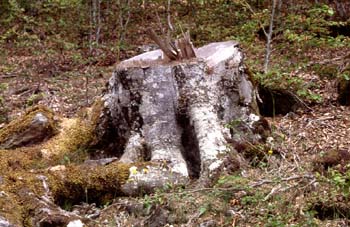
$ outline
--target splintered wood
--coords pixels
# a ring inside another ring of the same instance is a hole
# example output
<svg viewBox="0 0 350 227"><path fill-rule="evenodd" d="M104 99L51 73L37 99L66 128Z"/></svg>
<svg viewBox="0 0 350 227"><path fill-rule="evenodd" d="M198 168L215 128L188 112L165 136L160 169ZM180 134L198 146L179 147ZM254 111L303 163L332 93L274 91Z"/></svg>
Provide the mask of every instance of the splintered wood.
<svg viewBox="0 0 350 227"><path fill-rule="evenodd" d="M191 43L189 32L184 33L182 38L179 39L174 42L171 41L169 37L161 39L155 32L154 30L148 28L147 32L150 37L159 47L163 52L164 54L164 58L169 60L171 61L185 59L195 58L196 56L193 44Z"/></svg>

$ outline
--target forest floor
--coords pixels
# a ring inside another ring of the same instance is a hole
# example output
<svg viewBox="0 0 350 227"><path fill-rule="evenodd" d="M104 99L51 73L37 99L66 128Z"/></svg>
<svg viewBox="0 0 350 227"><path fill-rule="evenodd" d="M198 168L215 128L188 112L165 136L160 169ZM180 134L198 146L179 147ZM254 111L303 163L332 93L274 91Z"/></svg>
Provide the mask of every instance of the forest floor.
<svg viewBox="0 0 350 227"><path fill-rule="evenodd" d="M171 193L161 190L153 194L137 199L143 206L146 211L138 216L130 216L124 213L108 217L126 227L141 221L157 226L165 215L169 221L173 218L172 226L195 226L200 222L204 226L350 226L350 203L348 182L350 178L346 172L350 158L348 151L350 144L350 107L341 106L337 103L336 86L333 80L321 79L311 71L299 76L306 81L312 81L319 86L314 92L322 97L323 101L317 104L313 104L282 116L268 117L267 119L271 125L273 141L269 143L271 151L253 161L249 167L245 167L236 175L222 176L214 187L195 190L171 189ZM74 54L68 53L51 56L13 53L8 49L0 56L0 83L3 87L0 94L4 101L0 113L3 118L0 122L0 129L9 121L16 118L28 107L38 104L48 106L61 116L72 117L84 107L89 107L97 96L101 95L114 68L114 63L97 65L74 64ZM125 54L124 58L130 57L138 53L135 49ZM340 50L341 54L350 50ZM171 213L164 214L164 209ZM335 167L329 171L327 167Z"/></svg>

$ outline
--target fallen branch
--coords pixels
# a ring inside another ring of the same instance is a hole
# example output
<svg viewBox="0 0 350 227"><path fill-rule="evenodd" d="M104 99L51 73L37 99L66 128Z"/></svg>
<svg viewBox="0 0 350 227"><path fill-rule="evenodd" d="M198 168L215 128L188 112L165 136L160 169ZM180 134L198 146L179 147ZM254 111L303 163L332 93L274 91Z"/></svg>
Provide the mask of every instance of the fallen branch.
<svg viewBox="0 0 350 227"><path fill-rule="evenodd" d="M315 178L314 176L309 174L304 174L306 175L298 175L285 178L283 178L279 179L280 182L284 182L300 179L309 179L314 180ZM262 185L277 182L272 180L266 180L267 179L251 184L250 187L257 187Z"/></svg>
<svg viewBox="0 0 350 227"><path fill-rule="evenodd" d="M290 91L287 91L287 92L298 100L302 105L308 109L308 110L313 111L313 109L307 105L304 101L300 99L297 95Z"/></svg>
<svg viewBox="0 0 350 227"><path fill-rule="evenodd" d="M284 192L291 189L292 188L296 187L299 184L295 184L282 188L281 185L277 185L279 186L273 188L270 192L263 200L264 201L266 201L270 199L271 197L279 192Z"/></svg>

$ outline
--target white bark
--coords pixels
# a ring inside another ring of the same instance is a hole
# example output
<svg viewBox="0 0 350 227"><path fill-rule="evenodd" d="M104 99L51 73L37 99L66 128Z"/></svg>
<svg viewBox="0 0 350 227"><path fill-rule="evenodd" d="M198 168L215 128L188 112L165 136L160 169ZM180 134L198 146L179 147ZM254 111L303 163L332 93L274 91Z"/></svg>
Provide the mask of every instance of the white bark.
<svg viewBox="0 0 350 227"><path fill-rule="evenodd" d="M231 136L225 125L233 120L248 121L250 113L255 113L250 105L254 102L253 86L244 72L243 55L236 42L228 41L229 42L212 43L195 51L198 58L167 62L162 59L162 52L158 50L145 53L122 62L117 67L116 71L110 81L109 90L104 97L106 107L112 118L107 122L116 122L110 127L116 129L113 135L126 136L119 141L126 141L124 153L120 160L124 162L136 162L141 159L142 147L150 153L150 159L151 163L147 170L139 169L136 164L130 170L130 180L123 186L124 194L136 194L143 190L148 191L155 187L160 187L166 183L185 183L190 175L194 177L198 176L204 184L215 178L216 174L222 170L228 151L234 157L239 155L233 150L228 149L226 139ZM251 127L250 122L245 122L247 128Z"/></svg>
<svg viewBox="0 0 350 227"><path fill-rule="evenodd" d="M273 30L275 13L276 7L277 4L279 0L273 0L272 8L271 11L269 27L269 31L267 34L265 33L267 41L266 42L266 51L264 63L264 73L267 73L268 71L269 64L271 52L271 47Z"/></svg>

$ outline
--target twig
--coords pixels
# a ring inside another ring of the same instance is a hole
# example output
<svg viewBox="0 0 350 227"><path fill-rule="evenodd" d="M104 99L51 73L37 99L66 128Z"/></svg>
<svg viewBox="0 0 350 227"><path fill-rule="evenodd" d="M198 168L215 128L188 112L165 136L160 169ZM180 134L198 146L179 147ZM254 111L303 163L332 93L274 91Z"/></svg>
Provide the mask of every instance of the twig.
<svg viewBox="0 0 350 227"><path fill-rule="evenodd" d="M124 23L123 17L125 16L122 9L122 6L119 7L121 7L119 15L119 19L120 27L122 30L119 37L120 41L118 42L122 43L124 41L124 37L128 23L129 23L131 15L130 8L131 0L128 0L127 3L127 16L125 21Z"/></svg>
<svg viewBox="0 0 350 227"><path fill-rule="evenodd" d="M269 180L264 180L260 181L256 183L249 185L254 188L254 187L258 187L265 184L273 183L275 181Z"/></svg>
<svg viewBox="0 0 350 227"><path fill-rule="evenodd" d="M168 36L170 36L170 31L171 33L174 29L171 22L171 13L170 8L171 4L171 0L168 0L167 11L167 21L169 30L168 32Z"/></svg>
<svg viewBox="0 0 350 227"><path fill-rule="evenodd" d="M298 152L293 152L293 160L296 165L296 166L299 170L300 167L299 163L300 159L297 153Z"/></svg>
<svg viewBox="0 0 350 227"><path fill-rule="evenodd" d="M312 180L316 178L314 176L309 174L304 174L306 175L297 175L285 178L282 178L278 180L282 182L283 182L295 180L300 179L312 179ZM276 182L277 180L276 181L268 180L264 179L264 180L251 184L250 187L257 187L262 185Z"/></svg>
<svg viewBox="0 0 350 227"><path fill-rule="evenodd" d="M306 179L304 178L309 179L314 179L316 178L312 175L310 174L307 174L303 175L297 175L285 178L282 178L281 181L289 181L299 179Z"/></svg>
<svg viewBox="0 0 350 227"><path fill-rule="evenodd" d="M268 200L275 194L279 192L284 192L288 190L297 186L298 185L297 183L283 188L282 189L281 185L279 185L271 190L269 194L263 199L263 201L267 201Z"/></svg>
<svg viewBox="0 0 350 227"><path fill-rule="evenodd" d="M167 194L175 194L180 195L190 193L194 193L208 191L212 191L216 190L223 191L227 191L234 192L243 191L246 189L242 188L233 187L229 187L227 188L201 188L185 190L180 192L176 192L166 193Z"/></svg>
<svg viewBox="0 0 350 227"><path fill-rule="evenodd" d="M192 221L199 218L200 216L200 212L197 212L193 214L189 217L188 223L187 221L186 226L193 226L192 223Z"/></svg>
<svg viewBox="0 0 350 227"><path fill-rule="evenodd" d="M13 78L19 76L15 74L9 74L7 75L0 75L0 79Z"/></svg>
<svg viewBox="0 0 350 227"><path fill-rule="evenodd" d="M180 192L176 192L166 193L167 194L178 194L178 195L190 193L194 193L208 191L212 191L216 190L223 191L228 191L232 192L239 191L243 191L247 188L229 187L227 188L201 188L185 190ZM290 177L278 179L280 180L278 181L285 182L300 179L309 179L314 180L315 178L313 175L309 174L305 174L303 175L295 175ZM249 185L248 184L248 189L249 187L253 188L258 187L265 184L268 184L276 182L277 181L263 179L265 180L263 180Z"/></svg>
<svg viewBox="0 0 350 227"><path fill-rule="evenodd" d="M304 101L300 99L297 95L290 91L286 91L295 98L308 109L308 110L313 111L313 109L307 105Z"/></svg>
<svg viewBox="0 0 350 227"><path fill-rule="evenodd" d="M270 199L270 197L276 193L281 187L281 185L279 185L273 188L272 189L268 195L264 197L266 198L263 199L263 201L268 201L266 200Z"/></svg>

